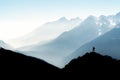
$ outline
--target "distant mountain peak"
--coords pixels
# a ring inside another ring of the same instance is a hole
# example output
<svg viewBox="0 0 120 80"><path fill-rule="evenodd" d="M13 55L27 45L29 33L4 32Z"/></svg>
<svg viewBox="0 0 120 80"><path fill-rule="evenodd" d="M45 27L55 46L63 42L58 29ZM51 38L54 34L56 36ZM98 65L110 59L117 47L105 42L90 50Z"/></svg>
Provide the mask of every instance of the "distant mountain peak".
<svg viewBox="0 0 120 80"><path fill-rule="evenodd" d="M107 17L104 15L102 15L98 18L102 19L103 17L103 19Z"/></svg>
<svg viewBox="0 0 120 80"><path fill-rule="evenodd" d="M91 15L89 16L87 16L89 17L85 19L85 21L92 22L92 21L96 21L97 19L95 16Z"/></svg>
<svg viewBox="0 0 120 80"><path fill-rule="evenodd" d="M67 21L69 20L65 17L62 17L58 20L61 21Z"/></svg>
<svg viewBox="0 0 120 80"><path fill-rule="evenodd" d="M97 18L96 17L92 15L91 15L89 16L88 17L88 18L93 19Z"/></svg>

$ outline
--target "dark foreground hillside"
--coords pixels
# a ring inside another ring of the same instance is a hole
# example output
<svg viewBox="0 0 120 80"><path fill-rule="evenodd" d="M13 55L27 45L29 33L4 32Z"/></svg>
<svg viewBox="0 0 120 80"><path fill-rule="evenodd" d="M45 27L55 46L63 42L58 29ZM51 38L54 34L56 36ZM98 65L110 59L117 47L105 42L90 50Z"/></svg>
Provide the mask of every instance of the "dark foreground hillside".
<svg viewBox="0 0 120 80"><path fill-rule="evenodd" d="M35 78L44 80L51 79L57 79L58 74L60 70L60 69L43 61L32 57L26 56L22 54L8 50L6 50L2 48L0 50L0 75L1 73L0 78L3 76L6 76L3 78L7 78L7 76L10 76L12 78L16 78L17 76L18 80L20 78L24 79L24 77L28 77L28 79L31 78Z"/></svg>
<svg viewBox="0 0 120 80"><path fill-rule="evenodd" d="M94 80L100 79L104 80L105 78L109 79L110 78L114 78L114 80L116 79L120 79L119 75L120 71L120 61L112 58L113 57L108 56L104 56L99 54L95 52L89 52L91 53L87 53L81 57L78 58L73 60L67 65L66 66L63 70L64 73L68 75L67 76L66 78L70 80L79 80L83 79L83 80L87 78L90 79L96 79Z"/></svg>
<svg viewBox="0 0 120 80"><path fill-rule="evenodd" d="M73 60L67 65L62 69L60 69L41 60L31 57L23 55L22 54L1 48L0 51L0 80L4 75L4 80L5 78L14 79L25 79L26 76L28 80L29 79L37 80L35 79L42 80L85 80L87 78L91 80L92 79L96 79L94 80L100 79L104 80L106 78L108 79L112 77L114 80L119 79L120 67L120 61L112 58L108 56L103 56L95 52L86 53L86 54L81 57L78 58Z"/></svg>

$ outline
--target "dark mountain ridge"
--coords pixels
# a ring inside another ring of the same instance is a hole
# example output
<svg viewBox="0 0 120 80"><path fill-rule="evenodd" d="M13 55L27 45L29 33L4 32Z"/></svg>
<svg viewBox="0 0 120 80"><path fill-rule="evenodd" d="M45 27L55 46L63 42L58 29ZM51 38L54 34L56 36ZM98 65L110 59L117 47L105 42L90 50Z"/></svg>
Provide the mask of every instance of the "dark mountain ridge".
<svg viewBox="0 0 120 80"><path fill-rule="evenodd" d="M117 78L117 72L120 72L120 61L112 58L112 57L104 55L104 56L99 54L95 52L86 53L86 54L81 57L74 59L67 65L62 69L60 69L54 66L43 61L44 60L37 59L33 57L26 56L22 54L8 50L1 48L0 49L0 73L3 75L0 75L1 77L4 76L10 76L11 79L15 78L15 77L24 79L24 77L27 77L27 79L31 79L31 78L43 80L79 80L84 79L89 77L87 76L90 76L89 79L96 79L94 78L99 77L103 79L103 77L111 77L110 74L113 77ZM107 76L108 75L110 76Z"/></svg>
<svg viewBox="0 0 120 80"><path fill-rule="evenodd" d="M104 56L99 54L100 53L93 52L89 52L91 53L87 53L81 57L79 57L75 59L72 60L69 64L64 67L66 68L63 68L63 71L66 75L67 73L67 79L74 80L79 80L83 79L83 80L87 78L92 79L98 79L95 77L101 78L99 79L103 79L107 77L108 79L112 77L118 78L117 77L119 76L117 76L120 71L120 61L116 59L113 59L112 57L105 55Z"/></svg>
<svg viewBox="0 0 120 80"><path fill-rule="evenodd" d="M5 77L9 76L12 78L15 78L17 76L18 78L22 78L23 79L24 77L28 77L28 79L31 78L35 77L36 78L45 80L50 79L56 79L60 70L60 69L50 64L49 64L42 60L32 57L28 56L15 52L1 48L0 49L0 74L3 74L0 77L3 76L7 76ZM11 74L13 76L10 76Z"/></svg>

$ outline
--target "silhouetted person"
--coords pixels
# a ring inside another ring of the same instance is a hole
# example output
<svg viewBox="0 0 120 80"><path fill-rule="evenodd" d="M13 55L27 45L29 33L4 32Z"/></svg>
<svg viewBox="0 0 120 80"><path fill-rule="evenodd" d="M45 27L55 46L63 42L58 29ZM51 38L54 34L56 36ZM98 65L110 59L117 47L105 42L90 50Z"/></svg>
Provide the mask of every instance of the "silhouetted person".
<svg viewBox="0 0 120 80"><path fill-rule="evenodd" d="M95 52L95 47L93 47L92 52Z"/></svg>

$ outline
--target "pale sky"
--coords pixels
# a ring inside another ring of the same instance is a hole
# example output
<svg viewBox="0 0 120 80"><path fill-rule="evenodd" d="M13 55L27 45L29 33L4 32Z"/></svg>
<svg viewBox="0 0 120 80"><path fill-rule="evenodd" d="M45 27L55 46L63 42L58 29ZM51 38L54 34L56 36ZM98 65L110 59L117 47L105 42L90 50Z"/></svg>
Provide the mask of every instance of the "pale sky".
<svg viewBox="0 0 120 80"><path fill-rule="evenodd" d="M98 16L101 15L108 15L115 14L119 12L120 12L120 0L0 0L0 40L6 40L14 38L21 36L30 32L34 29L47 22L56 20L60 18L61 17L65 17L69 19L72 18L76 17L85 18L90 15Z"/></svg>

